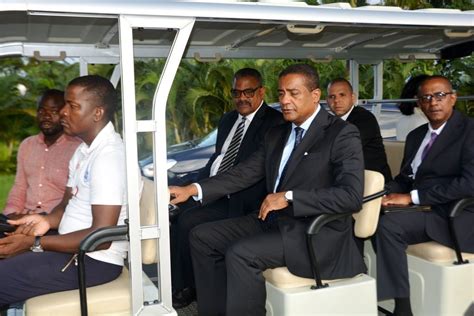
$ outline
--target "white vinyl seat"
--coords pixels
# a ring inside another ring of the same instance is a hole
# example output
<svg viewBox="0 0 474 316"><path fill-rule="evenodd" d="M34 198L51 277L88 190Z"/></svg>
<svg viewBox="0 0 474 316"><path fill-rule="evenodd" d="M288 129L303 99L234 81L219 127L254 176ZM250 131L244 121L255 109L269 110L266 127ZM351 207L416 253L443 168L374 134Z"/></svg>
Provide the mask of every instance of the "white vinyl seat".
<svg viewBox="0 0 474 316"><path fill-rule="evenodd" d="M125 266L120 276L116 279L108 283L97 286L87 288L87 303L89 315L112 315L116 316L127 315L131 315L131 303L129 277L128 269ZM77 316L81 315L79 292L78 290L72 290L70 291L58 292L35 297L26 301L25 306L25 314L28 316L56 316L58 315ZM146 178L142 178L143 182L143 187L140 202L140 216L142 225L153 225L157 223L155 207L154 182ZM158 249L155 240L146 240L142 242L142 263L147 264L156 263ZM153 283L144 274L144 287L154 287Z"/></svg>
<svg viewBox="0 0 474 316"><path fill-rule="evenodd" d="M393 176L398 175L400 170L401 162L403 158L405 143L406 142L400 141L385 141L383 142L385 149L385 150L387 157L387 162L390 168L391 172Z"/></svg>
<svg viewBox="0 0 474 316"><path fill-rule="evenodd" d="M330 285L326 288L312 289L316 283L314 279L298 277L290 273L286 266L273 269L268 269L262 273L266 280L267 300L266 304L267 316L296 315L332 315L349 313L354 314L377 315L376 283L373 278L365 274L361 274L351 278L334 280L325 280L322 282ZM378 172L365 170L364 196L369 197L374 195L378 198L371 199L365 198L362 210L352 215L355 220L354 233L361 238L367 238L374 234L376 230L381 206L381 193L384 187L384 177Z"/></svg>
<svg viewBox="0 0 474 316"><path fill-rule="evenodd" d="M412 309L415 315L474 315L474 253L461 253L457 245L457 239L454 227L452 236L456 250L450 248L433 241L411 245L407 249ZM474 198L459 201L453 209L450 218L451 220L459 214L466 207L470 205L474 205Z"/></svg>

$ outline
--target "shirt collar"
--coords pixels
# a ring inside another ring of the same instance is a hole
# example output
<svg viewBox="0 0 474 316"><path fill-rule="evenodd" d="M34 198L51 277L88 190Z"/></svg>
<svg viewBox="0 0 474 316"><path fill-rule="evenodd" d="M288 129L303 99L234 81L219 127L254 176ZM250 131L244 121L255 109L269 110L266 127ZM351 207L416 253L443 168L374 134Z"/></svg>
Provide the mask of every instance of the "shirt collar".
<svg viewBox="0 0 474 316"><path fill-rule="evenodd" d="M66 135L64 132L51 146L58 144L62 142L66 139ZM41 131L38 135L38 139L40 143L46 145L45 140L45 136Z"/></svg>
<svg viewBox="0 0 474 316"><path fill-rule="evenodd" d="M261 107L263 103L263 99L262 101L257 109L253 112L246 116L245 115L246 121L250 123L253 119L255 115ZM243 116L239 113L238 116L238 121L242 121L241 120Z"/></svg>
<svg viewBox="0 0 474 316"><path fill-rule="evenodd" d="M102 143L108 139L110 135L114 135L115 131L113 124L109 121L106 126L102 129L94 139L90 146L88 146L84 141L81 145L81 151L85 154L89 154L99 147L101 147Z"/></svg>
<svg viewBox="0 0 474 316"><path fill-rule="evenodd" d="M446 122L442 124L439 128L435 129L432 128L430 124L428 124L429 132L430 134L434 132L435 133L438 135L440 135L440 134L446 125L447 121Z"/></svg>
<svg viewBox="0 0 474 316"><path fill-rule="evenodd" d="M316 109L312 115L302 123L299 127L303 128L305 132L308 130L314 119L321 109L321 106L318 104L316 104ZM298 126L293 123L292 124L292 127L293 129Z"/></svg>
<svg viewBox="0 0 474 316"><path fill-rule="evenodd" d="M352 106L348 112L342 116L340 118L344 120L345 121L346 121L348 117L351 113L353 110L355 106L353 104Z"/></svg>

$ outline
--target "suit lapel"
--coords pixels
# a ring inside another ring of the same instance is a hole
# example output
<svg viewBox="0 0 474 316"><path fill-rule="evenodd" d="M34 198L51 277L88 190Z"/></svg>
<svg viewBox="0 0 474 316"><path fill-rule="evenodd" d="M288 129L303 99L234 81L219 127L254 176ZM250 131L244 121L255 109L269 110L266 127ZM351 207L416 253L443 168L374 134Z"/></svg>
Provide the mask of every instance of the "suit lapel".
<svg viewBox="0 0 474 316"><path fill-rule="evenodd" d="M246 147L250 144L255 137L256 134L263 122L263 119L266 111L268 107L265 102L264 102L260 108L255 114L242 140L238 154L236 160L239 161L241 156L247 149Z"/></svg>
<svg viewBox="0 0 474 316"><path fill-rule="evenodd" d="M236 109L229 114L228 119L219 126L220 130L221 129L220 133L217 134L222 136L223 137L219 137L216 142L216 150L220 155L223 146L238 116Z"/></svg>
<svg viewBox="0 0 474 316"><path fill-rule="evenodd" d="M454 111L451 118L450 118L440 134L436 139L427 154L425 158L421 163L418 170L417 174L422 173L424 169L430 166L432 161L435 160L438 155L446 151L446 147L455 140L461 137L463 129L458 126L462 121L461 116L458 112Z"/></svg>
<svg viewBox="0 0 474 316"><path fill-rule="evenodd" d="M415 157L428 130L428 125L426 124L423 129L421 129L419 133L415 136L415 140L413 146L411 146L410 151L408 154L409 160L408 158L409 163L411 163Z"/></svg>
<svg viewBox="0 0 474 316"><path fill-rule="evenodd" d="M272 186L271 191L274 188L276 180L278 176L279 168L284 148L286 144L292 130L292 123L286 123L280 136L278 135L274 138L276 143L274 147L273 152L269 157L272 157L271 161L268 163L271 164L271 178L270 176Z"/></svg>
<svg viewBox="0 0 474 316"><path fill-rule="evenodd" d="M309 128L306 132L301 143L296 149L292 156L287 169L286 174L280 187L284 187L293 174L297 169L298 165L303 158L305 153L313 146L322 139L324 135L324 131L328 124L328 114L322 107L320 111L314 119ZM286 140L283 146L286 144ZM282 147L281 151L282 153L283 149Z"/></svg>

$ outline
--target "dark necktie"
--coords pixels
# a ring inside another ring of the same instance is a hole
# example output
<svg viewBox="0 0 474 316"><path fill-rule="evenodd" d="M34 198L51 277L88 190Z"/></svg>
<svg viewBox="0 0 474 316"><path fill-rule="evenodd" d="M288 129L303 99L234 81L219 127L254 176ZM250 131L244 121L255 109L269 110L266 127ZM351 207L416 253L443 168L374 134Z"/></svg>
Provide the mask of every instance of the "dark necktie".
<svg viewBox="0 0 474 316"><path fill-rule="evenodd" d="M422 160L424 160L429 151L432 146L438 135L437 133L433 132L431 132L430 139L426 146L424 148L422 152L421 159Z"/></svg>
<svg viewBox="0 0 474 316"><path fill-rule="evenodd" d="M278 185L275 192L279 192L280 189L287 171L289 164L296 149L299 144L301 143L304 129L300 127L296 127L294 128L295 134L295 139L294 146L290 155L281 173L281 174Z"/></svg>
<svg viewBox="0 0 474 316"><path fill-rule="evenodd" d="M228 147L221 163L218 169L217 174L224 172L232 167L234 163L238 153L244 130L246 117L242 117L242 119L235 131L231 141Z"/></svg>

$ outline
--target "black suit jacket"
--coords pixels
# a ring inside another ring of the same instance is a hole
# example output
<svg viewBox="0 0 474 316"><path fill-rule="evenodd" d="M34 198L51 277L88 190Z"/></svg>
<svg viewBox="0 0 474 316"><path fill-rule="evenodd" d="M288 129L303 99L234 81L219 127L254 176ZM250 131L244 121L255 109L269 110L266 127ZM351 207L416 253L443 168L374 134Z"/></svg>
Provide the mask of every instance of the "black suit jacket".
<svg viewBox="0 0 474 316"><path fill-rule="evenodd" d="M282 237L286 264L291 273L305 277L312 277L309 258L307 250L305 231L310 221L316 216L327 213L337 213L360 210L363 191L363 160L359 133L354 126L328 114L325 110L321 109L294 153L283 181L281 191L293 190L293 203L285 209L279 211L278 224ZM203 190L203 203L209 202L223 195L241 190L265 178L268 194L273 191L283 150L291 131L292 125L288 123L270 129L261 148L248 159L228 171L200 183ZM352 219L348 218L330 223L315 239L317 246L314 250L318 255L322 278L338 278L352 276L365 270L363 259L355 244L352 229Z"/></svg>
<svg viewBox="0 0 474 316"><path fill-rule="evenodd" d="M243 138L234 165L246 159L258 149L260 144L263 140L265 133L272 127L284 123L282 113L270 107L264 102L256 113ZM233 217L240 216L253 211L259 207L266 194L265 183L261 181L240 192L230 195L227 201L221 201L216 203L217 207L226 207L228 212L228 217ZM235 110L225 114L221 119L218 126L218 131L216 145L216 151L211 157L206 165L200 172L198 178L200 180L208 178L210 174L210 169L214 161L221 153L222 148L234 124L238 117L238 112Z"/></svg>
<svg viewBox="0 0 474 316"><path fill-rule="evenodd" d="M428 216L426 225L427 234L434 240L450 247L453 245L448 231L448 215L453 205L457 200L468 197L474 197L474 120L465 116L455 109L441 133L437 138L419 167L414 180L411 164L428 130L428 124L422 125L411 132L407 137L400 173L388 187L390 192L401 193L406 193L417 189L421 205L430 205L435 216ZM470 208L469 212L464 212L456 221L456 227L462 251L474 252L474 210Z"/></svg>
<svg viewBox="0 0 474 316"><path fill-rule="evenodd" d="M383 174L386 183L392 180L392 175L387 160L379 125L374 115L363 107L357 106L356 105L346 120L354 125L359 129L364 157L365 169L377 171Z"/></svg>

